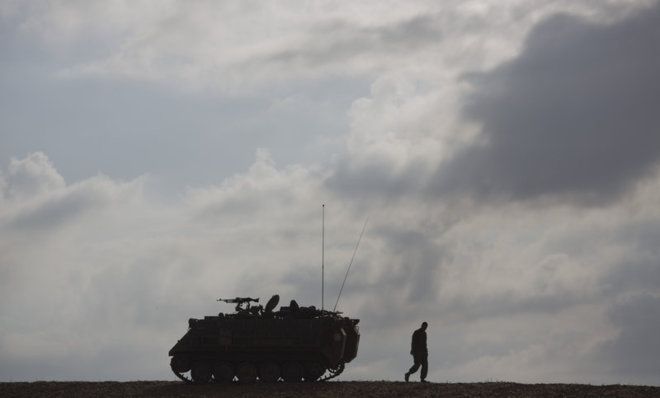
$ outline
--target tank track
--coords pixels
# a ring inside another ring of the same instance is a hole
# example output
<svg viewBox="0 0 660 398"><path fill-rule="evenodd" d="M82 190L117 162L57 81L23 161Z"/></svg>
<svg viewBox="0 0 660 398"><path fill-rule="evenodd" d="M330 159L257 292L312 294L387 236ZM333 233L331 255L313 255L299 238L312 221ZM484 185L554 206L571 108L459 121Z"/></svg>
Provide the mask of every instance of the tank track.
<svg viewBox="0 0 660 398"><path fill-rule="evenodd" d="M190 378L180 373L175 371L172 368L173 373L180 379L183 381L188 384L193 384L193 380Z"/></svg>
<svg viewBox="0 0 660 398"><path fill-rule="evenodd" d="M317 380L318 381L326 381L334 378L339 376L343 371L345 367L344 363L341 363L337 368L333 369L328 369L327 371L327 375L324 376Z"/></svg>
<svg viewBox="0 0 660 398"><path fill-rule="evenodd" d="M320 382L330 380L339 376L343 372L345 368L345 364L341 363L340 365L333 369L327 369L326 374L317 380L315 381ZM181 380L187 384L193 384L193 380L190 378L179 372L177 372L172 369L173 373Z"/></svg>

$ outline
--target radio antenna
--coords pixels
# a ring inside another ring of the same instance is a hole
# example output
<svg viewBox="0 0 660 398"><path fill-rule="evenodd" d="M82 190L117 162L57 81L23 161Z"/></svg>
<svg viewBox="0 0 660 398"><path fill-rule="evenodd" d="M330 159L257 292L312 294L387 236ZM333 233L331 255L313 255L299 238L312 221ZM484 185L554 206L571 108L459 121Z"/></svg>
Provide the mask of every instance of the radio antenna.
<svg viewBox="0 0 660 398"><path fill-rule="evenodd" d="M358 249L359 247L360 242L364 233L369 217L367 217L364 223L360 234L353 253L350 261L344 278L334 307L333 312L336 311L337 306L343 290L346 281L351 267Z"/></svg>
<svg viewBox="0 0 660 398"><path fill-rule="evenodd" d="M324 308L324 231L325 209L325 204L322 204L322 263L321 261L322 269L322 301L321 305L323 311Z"/></svg>

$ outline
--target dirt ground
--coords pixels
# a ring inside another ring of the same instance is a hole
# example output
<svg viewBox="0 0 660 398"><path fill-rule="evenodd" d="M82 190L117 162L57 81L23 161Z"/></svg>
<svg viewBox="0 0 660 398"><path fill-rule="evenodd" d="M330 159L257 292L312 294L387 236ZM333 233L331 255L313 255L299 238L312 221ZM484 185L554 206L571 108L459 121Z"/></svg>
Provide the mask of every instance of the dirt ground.
<svg viewBox="0 0 660 398"><path fill-rule="evenodd" d="M159 381L137 381L133 382L28 382L0 383L0 397L191 397L319 397L348 397L369 398L392 397L503 397L511 398L524 397L660 397L660 387L615 385L601 386L570 384L523 384L500 382L478 383L452 383L386 382L347 382L254 384L250 385L231 384L227 385L187 385L181 382Z"/></svg>

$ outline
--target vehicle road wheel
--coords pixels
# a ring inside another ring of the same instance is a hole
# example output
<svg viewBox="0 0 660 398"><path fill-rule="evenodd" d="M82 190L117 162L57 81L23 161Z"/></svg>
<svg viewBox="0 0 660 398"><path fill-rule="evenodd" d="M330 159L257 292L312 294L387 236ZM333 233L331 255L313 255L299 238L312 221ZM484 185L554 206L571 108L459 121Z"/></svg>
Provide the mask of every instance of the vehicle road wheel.
<svg viewBox="0 0 660 398"><path fill-rule="evenodd" d="M282 374L282 378L287 382L297 382L301 381L302 375L302 369L300 364L296 362L288 362L283 365Z"/></svg>
<svg viewBox="0 0 660 398"><path fill-rule="evenodd" d="M199 384L206 384L211 380L212 372L211 366L205 362L195 362L192 366L191 372L191 376L194 383Z"/></svg>
<svg viewBox="0 0 660 398"><path fill-rule="evenodd" d="M326 368L318 362L309 362L305 364L304 375L304 380L310 382L315 381L319 379L325 372Z"/></svg>
<svg viewBox="0 0 660 398"><path fill-rule="evenodd" d="M252 383L256 381L257 375L257 370L254 364L248 362L244 362L239 364L237 368L237 376L240 383Z"/></svg>
<svg viewBox="0 0 660 398"><path fill-rule="evenodd" d="M266 362L260 365L259 372L259 377L261 381L269 383L277 382L280 377L280 368L278 364L273 362Z"/></svg>
<svg viewBox="0 0 660 398"><path fill-rule="evenodd" d="M232 381L234 377L234 371L232 367L229 363L225 362L220 362L215 364L213 371L214 378L216 382L223 383L227 383Z"/></svg>

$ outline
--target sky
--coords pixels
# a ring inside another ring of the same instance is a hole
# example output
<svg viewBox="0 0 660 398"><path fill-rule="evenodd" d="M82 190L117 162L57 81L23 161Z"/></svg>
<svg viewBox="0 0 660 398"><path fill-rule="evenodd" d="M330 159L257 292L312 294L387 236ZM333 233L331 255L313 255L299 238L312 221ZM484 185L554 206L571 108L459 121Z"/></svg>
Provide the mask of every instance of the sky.
<svg viewBox="0 0 660 398"><path fill-rule="evenodd" d="M325 203L325 307L333 306L364 221L369 220L337 310L360 320L361 340L358 356L341 376L341 380L401 380L411 363L410 336L423 320L428 322L429 380L440 382L498 381L660 384L660 108L660 2L648 0L359 1L0 1L0 381L172 379L167 352L186 331L188 319L232 310L216 298L242 296L268 298L273 294L306 305L321 306L321 203Z"/></svg>

